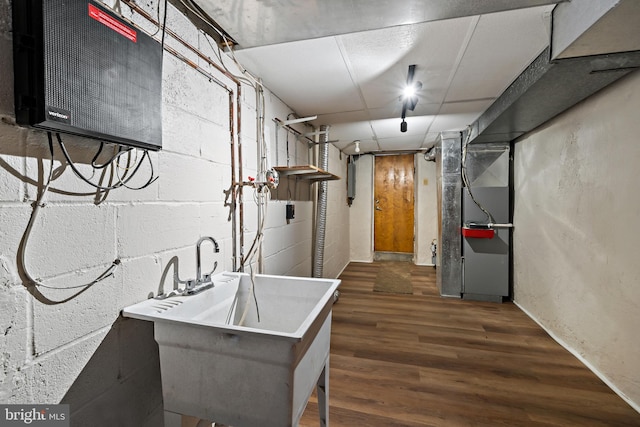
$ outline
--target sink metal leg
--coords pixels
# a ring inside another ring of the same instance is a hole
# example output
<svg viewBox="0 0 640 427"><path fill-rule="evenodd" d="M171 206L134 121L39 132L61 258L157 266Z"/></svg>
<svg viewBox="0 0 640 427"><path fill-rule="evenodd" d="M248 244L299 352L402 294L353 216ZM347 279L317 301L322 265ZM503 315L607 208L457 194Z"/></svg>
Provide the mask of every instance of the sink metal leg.
<svg viewBox="0 0 640 427"><path fill-rule="evenodd" d="M329 427L329 358L327 358L325 365L318 379L317 384L317 392L318 404L320 423L320 427Z"/></svg>

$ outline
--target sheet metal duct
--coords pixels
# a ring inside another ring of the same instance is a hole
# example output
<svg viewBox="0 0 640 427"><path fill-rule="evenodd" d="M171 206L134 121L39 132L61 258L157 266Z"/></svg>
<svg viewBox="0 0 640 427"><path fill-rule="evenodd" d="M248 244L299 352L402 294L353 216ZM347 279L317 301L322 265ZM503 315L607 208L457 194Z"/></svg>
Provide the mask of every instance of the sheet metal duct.
<svg viewBox="0 0 640 427"><path fill-rule="evenodd" d="M559 59L635 51L640 50L640 32L638 28L640 21L640 2L636 0L583 0L569 2L559 6L554 11L553 18L552 45L552 59Z"/></svg>
<svg viewBox="0 0 640 427"><path fill-rule="evenodd" d="M640 50L620 52L618 50L633 48L640 49L640 42L632 42L638 37L607 37L606 42L595 44L585 48L585 40L601 39L606 33L619 34L619 28L629 28L629 21L633 24L632 34L637 34L637 20L629 20L627 15L640 16L640 3L636 0L606 1L607 7L602 7L606 2L599 0L585 0L580 2L560 3L553 11L553 45L544 50L485 112L472 124L471 139L472 143L509 142L532 130L617 80L640 67ZM587 12L591 12L599 10L600 16L583 16ZM552 59L553 52L557 55L563 54L564 59ZM589 56L570 57L579 53ZM580 22L581 17L588 23Z"/></svg>
<svg viewBox="0 0 640 427"><path fill-rule="evenodd" d="M461 175L461 158L462 136L460 132L446 132L441 134L435 146L437 186L438 218L438 248L436 262L436 283L440 293L443 296L460 298L462 290L462 270L461 247L462 240L460 231L461 223L461 192L462 188Z"/></svg>

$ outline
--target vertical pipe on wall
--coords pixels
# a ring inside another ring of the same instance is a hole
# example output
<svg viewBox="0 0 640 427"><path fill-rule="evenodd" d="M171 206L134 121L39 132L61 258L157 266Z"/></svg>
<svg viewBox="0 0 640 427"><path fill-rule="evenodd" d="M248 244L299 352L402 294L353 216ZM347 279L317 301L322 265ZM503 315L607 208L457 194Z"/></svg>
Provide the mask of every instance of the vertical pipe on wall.
<svg viewBox="0 0 640 427"><path fill-rule="evenodd" d="M327 195L328 181L320 181L318 184L318 195L316 219L316 229L314 245L314 260L313 277L323 277L324 250L326 224L327 204ZM329 125L320 125L320 137L318 153L318 167L324 170L328 170L328 163Z"/></svg>
<svg viewBox="0 0 640 427"><path fill-rule="evenodd" d="M260 182L266 182L266 153L264 145L264 136L263 132L264 126L264 119L263 90L260 80L255 89L256 103L256 132L257 154L257 180ZM261 204L267 203L265 198L262 194L258 194L258 202L260 205L257 210L257 233L262 233L263 216L264 214ZM258 262L257 272L262 274L264 269L263 264L263 250L262 239L258 238L257 258Z"/></svg>
<svg viewBox="0 0 640 427"><path fill-rule="evenodd" d="M232 180L231 184L232 196L231 209L232 219L233 271L242 270L242 264L238 265L238 259L242 260L242 255L238 253L238 246L242 250L244 242L243 221L244 215L242 203L243 188L241 184L242 180L242 160L240 138L242 126L241 121L241 83L236 80L235 107L235 123L231 124L232 131L231 140L231 160ZM236 217L238 216L237 207L238 201L240 205L239 214L239 222ZM238 244L238 229L240 232L240 240ZM236 161L236 150L238 160Z"/></svg>
<svg viewBox="0 0 640 427"><path fill-rule="evenodd" d="M232 267L233 271L236 271L237 265L237 244L236 240L237 228L237 221L235 209L235 205L237 193L236 186L234 185L236 182L236 170L233 166L235 163L235 124L234 101L234 92L228 92L229 100L229 122L231 165L231 178L230 195L226 196L231 198L230 207L230 217L232 224Z"/></svg>
<svg viewBox="0 0 640 427"><path fill-rule="evenodd" d="M190 44L169 28L162 28L166 33L234 83L236 87L235 96L235 121L233 115L233 106L230 105L231 160L231 199L233 268L235 272L238 268L237 260L242 258L242 252L238 258L238 246L242 249L244 245L244 222L242 177L241 122L241 82L229 71L216 63L202 52ZM185 57L176 50L165 44L164 49L206 76L214 83L226 89L232 99L233 91L225 84L196 64ZM144 18L158 28L161 24L132 0L122 0L131 10ZM239 212L239 227L238 229L236 217ZM236 149L238 161L237 167L235 161ZM237 235L240 230L239 244ZM239 268L243 270L241 264ZM239 209L236 208L239 203Z"/></svg>
<svg viewBox="0 0 640 427"><path fill-rule="evenodd" d="M237 91L237 106L236 108L238 117L237 120L237 146L238 160L237 164L238 174L238 181L232 184L237 185L238 189L239 219L239 239L240 261L239 270L244 271L243 261L244 259L244 214L243 191L243 187L242 183L243 177L242 141L241 122L241 86L238 82ZM237 166L232 165L232 169Z"/></svg>

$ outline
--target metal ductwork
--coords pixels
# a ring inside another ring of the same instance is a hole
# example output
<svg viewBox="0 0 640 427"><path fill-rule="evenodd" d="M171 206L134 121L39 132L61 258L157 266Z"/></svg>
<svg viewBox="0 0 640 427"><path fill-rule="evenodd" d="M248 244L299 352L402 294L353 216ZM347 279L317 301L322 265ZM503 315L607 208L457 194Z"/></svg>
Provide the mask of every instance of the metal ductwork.
<svg viewBox="0 0 640 427"><path fill-rule="evenodd" d="M469 139L480 151L498 143L508 152L506 144L529 132L612 83L640 67L640 32L636 29L640 18L640 0L581 0L560 3L553 9L551 45L541 53L504 92L469 128ZM464 279L467 274L475 279L481 278L477 268L473 271L470 257L485 254L466 241L464 260L461 256L461 240L462 212L466 211L466 221L475 221L483 216L466 197L462 198L460 171L462 137L460 133L442 133L436 145L436 165L438 180L438 209L439 221L436 283L442 296L459 297L461 293L479 294L473 289L466 289L471 282ZM476 181L476 192L479 197L497 192L506 193L504 184L481 185ZM467 168L483 166L485 161L471 161ZM484 261L479 256L477 260L480 268L486 268ZM493 155L488 155L488 162L493 164ZM502 292L489 292L502 297ZM509 210L505 205L501 212Z"/></svg>
<svg viewBox="0 0 640 427"><path fill-rule="evenodd" d="M460 298L462 290L462 270L461 247L462 240L460 230L462 219L462 212L461 203L462 199L461 160L462 134L458 132L443 132L436 143L435 151L437 186L438 220L438 249L436 259L436 283L441 295L444 296Z"/></svg>
<svg viewBox="0 0 640 427"><path fill-rule="evenodd" d="M541 53L490 107L471 126L471 143L509 142L532 130L617 80L640 67L640 33L637 29L637 24L640 20L640 3L636 0L585 0L558 4L553 12L551 45Z"/></svg>
<svg viewBox="0 0 640 427"><path fill-rule="evenodd" d="M320 181L318 184L318 191L316 221L316 228L314 245L313 268L313 277L319 278L323 277L324 250L327 213L327 197L328 181ZM320 138L318 152L318 167L323 170L328 170L329 144L329 125L320 125Z"/></svg>

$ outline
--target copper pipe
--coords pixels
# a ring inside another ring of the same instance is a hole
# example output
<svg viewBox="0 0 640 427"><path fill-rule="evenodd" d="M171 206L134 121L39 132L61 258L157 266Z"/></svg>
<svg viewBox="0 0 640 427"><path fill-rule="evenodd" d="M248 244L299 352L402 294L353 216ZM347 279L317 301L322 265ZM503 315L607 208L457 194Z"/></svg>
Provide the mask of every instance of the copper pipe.
<svg viewBox="0 0 640 427"><path fill-rule="evenodd" d="M235 83L236 85L240 85L240 81L223 67L214 62L199 50L187 42L176 33L168 28L164 28L165 33L169 35L177 41L197 55L199 57L204 60ZM129 6L132 10L140 15L156 26L160 28L163 26L143 9L133 0L122 0L122 2Z"/></svg>
<svg viewBox="0 0 640 427"><path fill-rule="evenodd" d="M234 126L233 97L233 93L229 91L229 130L231 141L231 188L229 189L230 193L231 201L230 207L231 211L231 236L233 248L232 249L232 263L233 271L236 271L236 234L237 230L236 225L236 186L232 184L236 182L236 171L233 165L235 165L236 157L235 149L236 149Z"/></svg>
<svg viewBox="0 0 640 427"><path fill-rule="evenodd" d="M231 187L232 203L231 207L232 213L232 244L234 271L236 270L237 248L236 208L236 202L240 204L239 213L240 249L244 248L244 221L243 194L241 182L242 178L242 167L241 132L241 82L235 76L191 45L173 31L163 26L132 0L121 0L132 10L162 30L232 81L236 86L236 96L235 109L237 113L236 122L236 130L234 134L233 90L202 68L172 48L164 44L164 49L168 52L186 63L229 92L230 106L231 161L232 179ZM238 153L238 178L235 173L236 169L235 156L236 149ZM236 137L239 142L236 144ZM240 270L243 271L242 264Z"/></svg>

